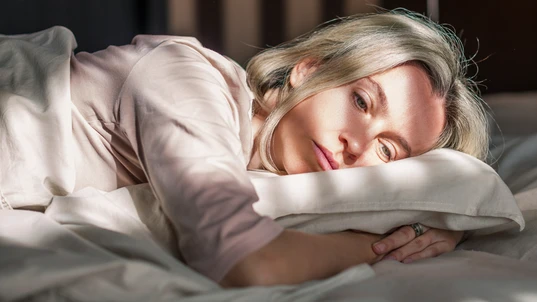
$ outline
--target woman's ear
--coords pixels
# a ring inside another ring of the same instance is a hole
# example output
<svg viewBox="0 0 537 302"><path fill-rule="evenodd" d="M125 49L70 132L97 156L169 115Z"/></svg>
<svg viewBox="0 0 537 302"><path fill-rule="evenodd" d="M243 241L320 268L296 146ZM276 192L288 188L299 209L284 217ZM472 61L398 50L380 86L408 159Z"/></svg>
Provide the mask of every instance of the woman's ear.
<svg viewBox="0 0 537 302"><path fill-rule="evenodd" d="M301 61L294 66L291 72L289 80L291 87L297 87L301 85L309 75L313 73L318 67L316 61L310 58L308 58Z"/></svg>

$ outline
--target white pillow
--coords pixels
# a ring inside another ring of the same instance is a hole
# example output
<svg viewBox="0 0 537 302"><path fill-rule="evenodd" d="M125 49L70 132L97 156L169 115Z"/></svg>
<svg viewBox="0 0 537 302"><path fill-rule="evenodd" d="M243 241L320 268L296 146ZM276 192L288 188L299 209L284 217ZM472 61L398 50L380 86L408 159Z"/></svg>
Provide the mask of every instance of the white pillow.
<svg viewBox="0 0 537 302"><path fill-rule="evenodd" d="M419 222L430 227L454 230L471 230L487 228L515 221L523 230L525 222L522 215L511 192L498 175L490 166L468 155L448 149L441 149L431 151L423 155L378 166L347 169L332 171L275 177L260 177L258 173L252 173L251 178L260 199L253 207L258 213L275 219L286 228L292 228L308 232L325 233L353 229L382 234L400 226Z"/></svg>

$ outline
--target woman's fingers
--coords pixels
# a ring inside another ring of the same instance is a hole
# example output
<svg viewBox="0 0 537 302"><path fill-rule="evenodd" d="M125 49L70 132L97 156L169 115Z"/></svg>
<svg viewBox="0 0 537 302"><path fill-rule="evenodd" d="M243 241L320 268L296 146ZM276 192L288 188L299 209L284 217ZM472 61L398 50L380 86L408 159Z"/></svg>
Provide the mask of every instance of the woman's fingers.
<svg viewBox="0 0 537 302"><path fill-rule="evenodd" d="M434 257L438 256L446 252L448 252L452 250L450 247L449 243L445 241L441 241L433 244L427 247L423 250L419 252L415 253L404 258L401 262L406 263L410 263L417 260Z"/></svg>
<svg viewBox="0 0 537 302"><path fill-rule="evenodd" d="M430 229L422 235L414 239L405 245L388 253L383 259L389 259L404 262L402 263L407 263L424 258L435 257L439 255L453 250L460 239L462 232L436 229Z"/></svg>
<svg viewBox="0 0 537 302"><path fill-rule="evenodd" d="M403 226L391 234L379 241L373 244L373 250L376 254L380 255L385 254L406 245L416 238L416 234L412 227L408 226ZM425 233L429 228L422 226Z"/></svg>
<svg viewBox="0 0 537 302"><path fill-rule="evenodd" d="M426 233L416 238L407 244L393 251L386 255L383 259L389 259L399 261L405 259L409 256L422 251L433 244L433 239L434 237L432 232Z"/></svg>

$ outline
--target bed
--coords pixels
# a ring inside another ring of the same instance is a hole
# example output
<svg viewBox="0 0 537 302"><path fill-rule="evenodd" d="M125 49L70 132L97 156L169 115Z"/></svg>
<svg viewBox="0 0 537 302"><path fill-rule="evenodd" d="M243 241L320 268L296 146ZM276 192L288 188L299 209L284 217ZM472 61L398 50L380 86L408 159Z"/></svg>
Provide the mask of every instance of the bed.
<svg viewBox="0 0 537 302"><path fill-rule="evenodd" d="M315 201L313 209L308 201L293 209L281 210L268 201L274 192L274 182L281 183L280 178L251 176L262 201L256 207L261 214L271 216L285 226L315 232L335 231L342 221L356 224L362 230L382 233L404 223L421 222L431 226L470 230L469 237L452 252L438 257L407 264L391 261L382 261L373 265L357 265L331 278L292 286L255 287L242 289L224 289L182 263L174 246L177 239L169 226L148 186L143 184L106 192L92 188L56 195L45 209L31 207L33 199L38 206L41 195L26 196L27 207L12 206L5 184L11 179L25 176L1 174L0 185L3 203L0 212L0 301L355 301L360 299L373 301L537 301L537 155L537 123L534 119L537 103L537 92L524 93L491 95L486 98L499 127L493 127L491 150L496 172L487 166L469 170L487 177L477 188L465 174L453 174L448 186L429 181L431 173L446 175L440 169L424 170L419 179L412 173L400 183L403 188L418 181L425 181L415 191L401 190L392 196L406 196L408 200L419 196L440 202L439 196L452 196L441 205L446 208L428 208L429 204L413 202L402 206L400 201L387 203L379 208L377 203L367 202L368 209L356 208L356 202L342 205L341 200L356 192L354 186L340 195L323 195L323 202ZM48 57L46 63L35 56L32 66L43 66L56 77L37 91L27 85L19 86L29 90L15 90L13 82L1 81L0 108L4 112L13 96L34 101L39 98L69 103L68 90L58 88L58 82L69 80L64 71L69 61L69 55ZM356 172L383 176L382 169L403 171L415 162L405 160L390 166ZM331 174L295 176L295 183L325 180L355 172L336 172ZM436 160L441 154L434 152L416 160L428 167L441 167L447 163ZM353 206L354 214L360 215L361 209L368 213L359 219L345 216L349 204ZM475 165L464 158L457 172ZM49 50L60 53L74 46L66 45ZM4 64L0 77L7 77L9 64ZM4 147L8 146L5 131L1 138ZM326 198L332 198L332 207L326 207ZM375 221L388 221L392 224L374 224ZM448 151L441 156L456 156Z"/></svg>

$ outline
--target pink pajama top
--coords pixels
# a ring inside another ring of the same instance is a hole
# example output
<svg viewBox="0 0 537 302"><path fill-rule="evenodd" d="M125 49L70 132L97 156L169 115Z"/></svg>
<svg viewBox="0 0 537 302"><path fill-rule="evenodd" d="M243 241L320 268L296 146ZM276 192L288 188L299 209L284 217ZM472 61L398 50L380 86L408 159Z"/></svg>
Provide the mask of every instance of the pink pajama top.
<svg viewBox="0 0 537 302"><path fill-rule="evenodd" d="M197 40L191 38L164 36L137 36L130 45L109 48L92 54L83 52L72 56L70 63L71 99L77 110L72 110L73 132L76 154L76 179L75 190L89 186L107 191L133 184L149 182L166 215L178 236L179 249L185 262L194 269L214 280L218 281L241 259L274 239L282 230L273 220L257 215L251 206L258 198L246 172L252 146L252 138L249 112L252 96L246 85L245 72L235 63L216 53L201 46Z"/></svg>

